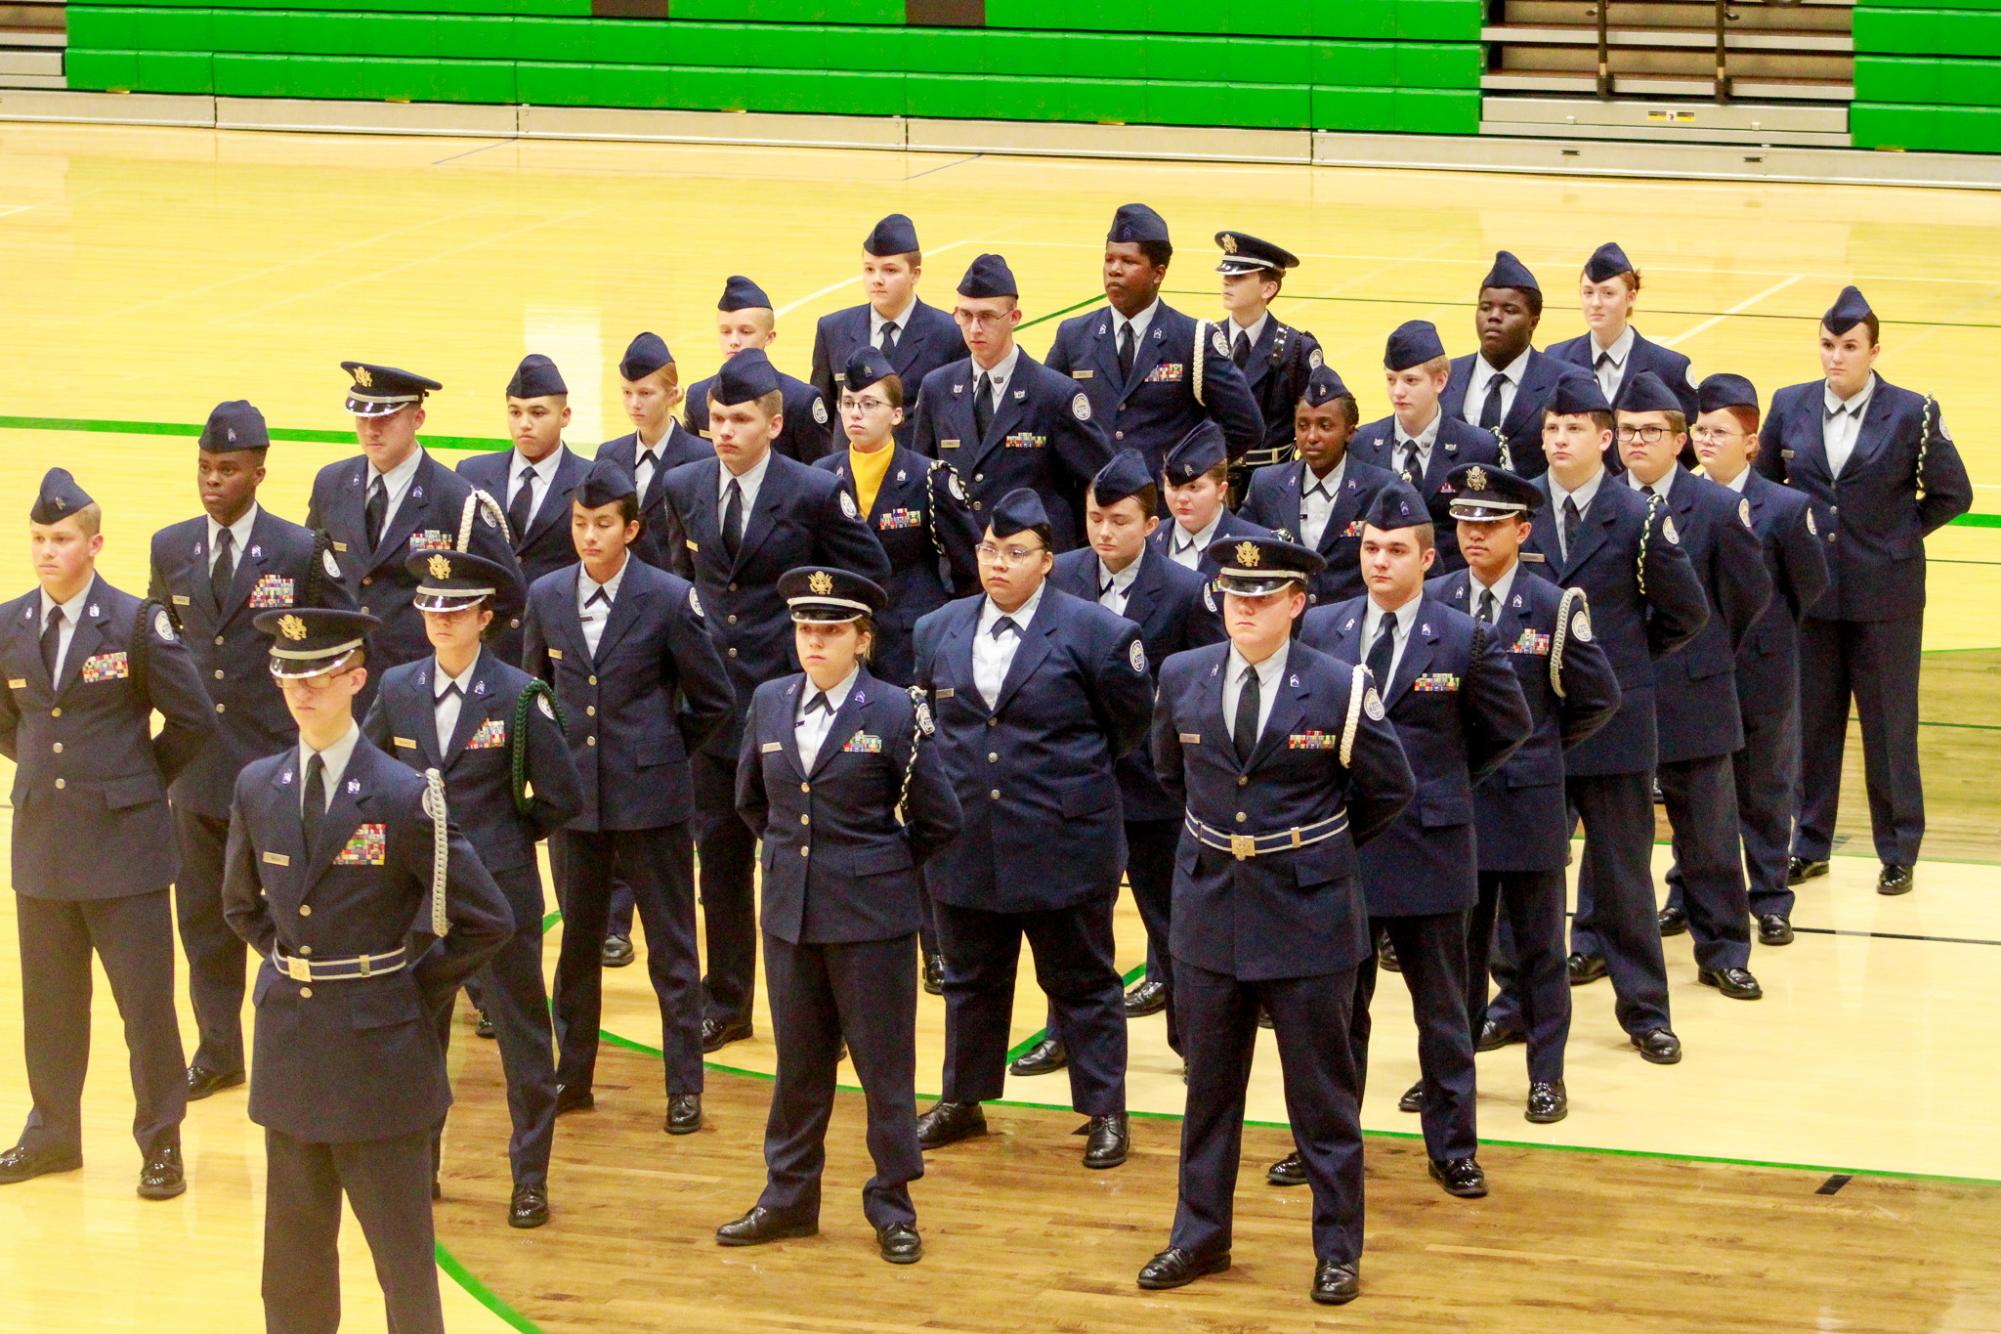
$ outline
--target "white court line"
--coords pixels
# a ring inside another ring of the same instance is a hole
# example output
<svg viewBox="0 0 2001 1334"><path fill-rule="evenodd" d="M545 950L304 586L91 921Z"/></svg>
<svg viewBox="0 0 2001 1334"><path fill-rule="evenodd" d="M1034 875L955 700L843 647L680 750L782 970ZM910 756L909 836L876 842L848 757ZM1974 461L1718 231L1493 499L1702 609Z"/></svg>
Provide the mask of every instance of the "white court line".
<svg viewBox="0 0 2001 1334"><path fill-rule="evenodd" d="M774 313L774 319L784 316L821 298L859 281L859 273L852 273L779 308ZM975 238L963 238L935 248L926 247L921 253L928 257L969 244Z"/></svg>
<svg viewBox="0 0 2001 1334"><path fill-rule="evenodd" d="M1807 275L1795 273L1744 300L1674 336L1659 340L1661 345L1670 348L1710 329L1732 316L1743 313L1763 300L1804 280Z"/></svg>
<svg viewBox="0 0 2001 1334"><path fill-rule="evenodd" d="M0 219L28 211L34 206L30 205L17 205L15 206L0 206Z"/></svg>

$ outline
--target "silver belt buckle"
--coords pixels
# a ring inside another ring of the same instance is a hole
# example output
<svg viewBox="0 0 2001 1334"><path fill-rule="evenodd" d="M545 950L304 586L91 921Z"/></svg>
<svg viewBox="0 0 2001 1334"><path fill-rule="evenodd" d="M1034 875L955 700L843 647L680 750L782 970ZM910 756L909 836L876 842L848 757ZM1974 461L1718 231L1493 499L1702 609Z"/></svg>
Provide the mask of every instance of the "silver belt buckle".
<svg viewBox="0 0 2001 1334"><path fill-rule="evenodd" d="M1245 860L1256 856L1256 840L1254 836L1234 833L1229 836L1231 853L1238 860Z"/></svg>

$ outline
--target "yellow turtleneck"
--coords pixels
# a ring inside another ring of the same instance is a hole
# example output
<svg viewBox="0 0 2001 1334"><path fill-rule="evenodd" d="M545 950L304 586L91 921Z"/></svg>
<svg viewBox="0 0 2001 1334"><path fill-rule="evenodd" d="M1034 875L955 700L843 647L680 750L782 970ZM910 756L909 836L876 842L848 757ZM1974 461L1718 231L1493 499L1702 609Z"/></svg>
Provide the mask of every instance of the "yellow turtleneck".
<svg viewBox="0 0 2001 1334"><path fill-rule="evenodd" d="M871 452L864 452L851 446L849 453L849 464L861 513L865 516L871 513L895 451L893 442L887 442L880 448Z"/></svg>

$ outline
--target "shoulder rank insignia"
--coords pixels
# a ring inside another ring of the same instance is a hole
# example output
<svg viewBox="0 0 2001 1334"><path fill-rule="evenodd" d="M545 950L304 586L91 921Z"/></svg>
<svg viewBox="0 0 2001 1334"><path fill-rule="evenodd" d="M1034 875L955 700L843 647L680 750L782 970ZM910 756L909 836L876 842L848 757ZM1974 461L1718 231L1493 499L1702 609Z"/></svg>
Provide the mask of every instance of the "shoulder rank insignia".
<svg viewBox="0 0 2001 1334"><path fill-rule="evenodd" d="M812 414L816 423L823 425L828 422L828 412L824 400L816 397L812 409Z"/></svg>
<svg viewBox="0 0 2001 1334"><path fill-rule="evenodd" d="M1384 721L1386 714L1382 701L1376 689L1371 685L1365 689L1363 705L1363 710L1371 720L1379 722Z"/></svg>
<svg viewBox="0 0 2001 1334"><path fill-rule="evenodd" d="M1073 398L1071 406L1074 418L1081 422L1089 422L1091 418L1091 406L1087 395L1080 391Z"/></svg>
<svg viewBox="0 0 2001 1334"><path fill-rule="evenodd" d="M1129 648L1128 658L1130 665L1135 672L1143 674L1147 671L1147 661L1144 647L1141 641L1135 637Z"/></svg>
<svg viewBox="0 0 2001 1334"><path fill-rule="evenodd" d="M158 638L164 642L175 642L176 636L171 617L166 608L160 607L155 610L152 623L154 631Z"/></svg>
<svg viewBox="0 0 2001 1334"><path fill-rule="evenodd" d="M860 516L855 500L844 488L838 492L840 505L845 515L852 520L859 520Z"/></svg>
<svg viewBox="0 0 2001 1334"><path fill-rule="evenodd" d="M1570 630L1570 637L1582 643L1592 643L1592 634L1588 609L1580 606L1573 615Z"/></svg>

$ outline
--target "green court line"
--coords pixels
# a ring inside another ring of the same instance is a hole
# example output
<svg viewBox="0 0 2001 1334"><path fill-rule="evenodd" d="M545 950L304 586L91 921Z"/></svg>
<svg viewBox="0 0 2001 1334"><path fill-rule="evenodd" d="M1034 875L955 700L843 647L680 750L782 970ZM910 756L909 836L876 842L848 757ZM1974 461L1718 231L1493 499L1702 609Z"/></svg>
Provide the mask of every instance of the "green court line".
<svg viewBox="0 0 2001 1334"><path fill-rule="evenodd" d="M542 1334L540 1328L508 1303L473 1274L454 1256L442 1242L434 1242L435 1260L441 1270L484 1307L497 1316L512 1329L525 1334Z"/></svg>

